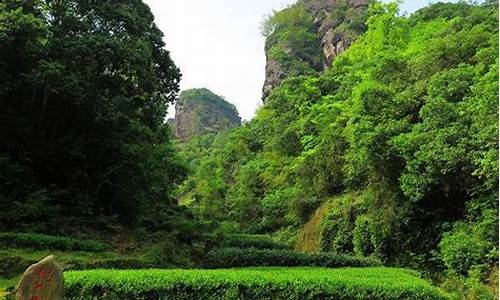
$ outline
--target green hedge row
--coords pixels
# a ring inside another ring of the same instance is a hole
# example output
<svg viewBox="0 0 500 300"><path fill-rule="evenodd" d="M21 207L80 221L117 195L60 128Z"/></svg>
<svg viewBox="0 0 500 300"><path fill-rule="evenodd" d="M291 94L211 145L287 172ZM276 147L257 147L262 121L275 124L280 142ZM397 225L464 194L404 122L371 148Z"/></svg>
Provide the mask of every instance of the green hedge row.
<svg viewBox="0 0 500 300"><path fill-rule="evenodd" d="M313 266L334 268L341 267L357 267L380 266L380 261L372 258L367 258L333 254L327 253L315 254L292 251L261 249L220 248L210 251L206 256L205 263L205 267L210 268L254 267L263 266L286 266L290 267L301 266Z"/></svg>
<svg viewBox="0 0 500 300"><path fill-rule="evenodd" d="M222 245L227 248L244 248L267 249L290 249L289 245L276 241L270 237L265 235L256 235L236 234L232 234L234 235L229 235L224 238Z"/></svg>
<svg viewBox="0 0 500 300"><path fill-rule="evenodd" d="M158 265L150 261L139 259L106 259L84 262L76 262L68 263L64 268L67 270L80 270L103 269L115 269L119 270L134 269L150 269L159 267Z"/></svg>
<svg viewBox="0 0 500 300"><path fill-rule="evenodd" d="M0 247L5 249L10 248L30 248L42 250L60 250L65 251L67 250L93 252L101 252L111 249L110 245L98 241L90 240L81 240L64 237L60 237L41 234L21 233L0 233Z"/></svg>
<svg viewBox="0 0 500 300"><path fill-rule="evenodd" d="M103 269L117 269L121 270L130 269L149 269L159 267L158 265L150 261L139 259L122 258L124 259L101 259L86 261L82 261L78 260L72 261L61 262L61 266L66 270L80 270ZM21 274L31 265L40 261L38 260L25 258L17 256L11 256L7 257L0 257L0 278L12 278Z"/></svg>
<svg viewBox="0 0 500 300"><path fill-rule="evenodd" d="M337 269L313 268L256 268L252 269L206 270L133 270L124 271L110 270L76 271L65 273L65 300L78 300L97 299L104 300L127 299L155 300L164 299L194 299L213 300L217 299L278 300L282 299L291 300L325 299L348 300L366 299L377 300L413 299L417 300L448 299L447 295L424 280L407 270L384 268L367 268L357 269L353 268Z"/></svg>

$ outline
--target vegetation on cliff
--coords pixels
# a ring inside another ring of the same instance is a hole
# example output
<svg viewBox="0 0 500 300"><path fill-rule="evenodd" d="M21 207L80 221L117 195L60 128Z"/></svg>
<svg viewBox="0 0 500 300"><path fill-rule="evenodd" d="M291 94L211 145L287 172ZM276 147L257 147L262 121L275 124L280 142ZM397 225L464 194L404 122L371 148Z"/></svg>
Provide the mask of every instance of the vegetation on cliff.
<svg viewBox="0 0 500 300"><path fill-rule="evenodd" d="M235 106L216 94L205 88L182 91L176 104L175 129L177 137L183 140L187 140L193 137L210 133L216 133L229 130L241 124L241 119Z"/></svg>
<svg viewBox="0 0 500 300"><path fill-rule="evenodd" d="M183 91L177 103L176 131L182 142L174 143L170 126L165 120L167 107L178 98L180 73L169 55L149 8L140 0L96 1L3 0L0 7L0 286L13 284L24 268L46 255L57 254L66 270L95 269L141 269L155 267L255 267L241 270L173 270L125 271L99 270L66 273L67 297L77 299L97 297L158 299L164 297L314 299L325 297L356 299L447 299L450 295L424 281L417 272L377 267L382 264L415 269L460 299L498 299L498 111L498 0L487 0L482 3L436 3L409 16L399 16L397 5L363 0L302 0L266 20L263 30L267 36L268 79L266 102L254 119L242 124L235 107L205 88ZM259 266L280 266L288 268L255 268ZM359 269L323 269L349 266Z"/></svg>
<svg viewBox="0 0 500 300"><path fill-rule="evenodd" d="M263 100L267 99L273 89L278 86L285 78L302 75L313 75L331 67L333 59L348 48L355 39L366 30L366 21L369 15L368 10L368 0L342 0L334 1L312 0L302 0L281 11L276 12L265 19L261 27L261 32L266 38L266 55L267 59L266 78L263 89Z"/></svg>
<svg viewBox="0 0 500 300"><path fill-rule="evenodd" d="M301 5L294 5L269 17L262 25L262 33L267 39L266 43L268 59L278 62L287 76L294 76L314 73L318 71L322 68L320 46L320 38L314 23L314 17Z"/></svg>
<svg viewBox="0 0 500 300"><path fill-rule="evenodd" d="M335 60L332 68L318 75L290 77L274 90L254 119L229 133L197 140L204 148L202 157L198 155L196 171L183 186L182 194L201 215L222 222L227 230L275 234L283 239L293 241L318 208L325 210L315 221L318 230L308 229L320 235L311 239L317 246L304 248L340 253L379 257L387 263L417 267L434 275L447 273L450 279L471 276L462 289L473 289L477 286L471 282L485 282L497 276L498 242L498 2L488 1L482 4L434 4L408 17L398 16L396 5L371 5L367 32ZM276 18L282 23L302 24L278 14ZM299 7L291 16L302 14Z"/></svg>

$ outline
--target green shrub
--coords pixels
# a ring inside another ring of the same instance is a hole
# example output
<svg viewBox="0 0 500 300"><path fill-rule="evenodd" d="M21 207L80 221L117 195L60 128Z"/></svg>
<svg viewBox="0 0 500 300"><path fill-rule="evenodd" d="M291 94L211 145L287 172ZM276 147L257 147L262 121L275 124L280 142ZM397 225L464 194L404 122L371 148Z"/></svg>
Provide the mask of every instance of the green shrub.
<svg viewBox="0 0 500 300"><path fill-rule="evenodd" d="M42 250L62 250L64 251L69 250L76 251L99 252L111 249L110 245L100 242L92 240L79 240L66 237L59 237L40 234L22 233L0 233L0 248L30 248Z"/></svg>
<svg viewBox="0 0 500 300"><path fill-rule="evenodd" d="M21 274L31 265L38 262L37 260L29 259L17 256L12 256L10 257L4 257L0 258L0 278L12 278Z"/></svg>
<svg viewBox="0 0 500 300"><path fill-rule="evenodd" d="M385 183L381 183L380 186L373 186L359 192L348 193L338 197L333 198L329 201L331 204L321 226L321 250L324 252L331 252L339 254L347 254L361 256L373 256L383 260L387 259L387 254L390 250L391 246L391 239L394 235L394 227L390 220L394 219L395 195ZM367 211L367 207L382 206L386 208L383 210L374 210L371 212Z"/></svg>
<svg viewBox="0 0 500 300"><path fill-rule="evenodd" d="M385 268L341 269L311 268L254 268L248 269L214 270L133 270L124 271L102 270L65 272L65 299L70 300L98 299L103 300L128 299L202 299L206 300L217 299L245 299L274 300L285 299L289 300L326 299L349 300L362 299L382 300L403 299L448 299L447 295L413 273L406 270Z"/></svg>
<svg viewBox="0 0 500 300"><path fill-rule="evenodd" d="M321 250L325 252L332 252L342 254L351 254L354 252L353 237L355 218L359 210L359 197L352 195L347 195L335 200L334 204L328 211L325 218L322 223L321 234Z"/></svg>
<svg viewBox="0 0 500 300"><path fill-rule="evenodd" d="M444 290L450 293L455 295L457 299L491 300L495 300L499 298L495 294L499 292L494 290L498 288L498 282L494 284L488 285L482 282L479 276L481 274L471 274L471 276L467 278L456 274L457 273L449 273L444 279L440 286ZM497 278L498 278L498 272L491 274Z"/></svg>
<svg viewBox="0 0 500 300"><path fill-rule="evenodd" d="M299 193L296 187L289 187L284 189L278 189L268 193L267 195L260 200L263 216L259 224L258 232L274 232L279 229L285 227L291 217L299 214L292 212L294 204L297 200ZM297 212L297 209L293 210Z"/></svg>
<svg viewBox="0 0 500 300"><path fill-rule="evenodd" d="M384 241L384 237L380 229L376 224L373 219L367 216L363 215L357 218L355 223L355 227L353 231L353 238L354 252L359 256L375 256L379 257L381 254Z"/></svg>
<svg viewBox="0 0 500 300"><path fill-rule="evenodd" d="M338 267L358 267L377 266L381 265L378 260L370 258L362 258L351 256L326 253L315 254L309 253L303 253L294 251L250 249L228 248L214 249L208 253L205 262L205 266L209 268L222 268L264 266L287 266L291 267L300 266L308 266L329 267L333 268Z"/></svg>
<svg viewBox="0 0 500 300"><path fill-rule="evenodd" d="M265 235L256 235L236 234L225 236L223 243L223 247L230 248L244 248L267 249L290 249L289 245L276 241L270 237Z"/></svg>
<svg viewBox="0 0 500 300"><path fill-rule="evenodd" d="M442 257L445 264L448 268L463 276L467 276L470 269L476 265L481 264L485 261L485 257L488 253L488 245L467 233L466 231L460 229L445 235L440 244Z"/></svg>
<svg viewBox="0 0 500 300"><path fill-rule="evenodd" d="M353 240L354 250L357 255L364 256L369 256L374 253L374 249L371 237L372 236L371 231L372 233L371 226L371 221L368 217L364 216L359 216L356 220L353 235Z"/></svg>
<svg viewBox="0 0 500 300"><path fill-rule="evenodd" d="M347 254L349 253L353 253L353 237L352 224L347 220L343 219L333 220L330 217L333 215L329 215L323 224L321 234L321 247L322 251L326 251L330 252Z"/></svg>
<svg viewBox="0 0 500 300"><path fill-rule="evenodd" d="M477 218L476 222L459 222L454 226L453 230L445 234L440 243L440 253L443 261L449 270L463 276L468 276L471 271L479 272L484 277L490 269L498 264L498 213L494 210L484 210Z"/></svg>
<svg viewBox="0 0 500 300"><path fill-rule="evenodd" d="M267 36L266 45L267 51L271 60L278 62L282 67L285 74L294 76L306 74L312 74L319 70L321 65L321 54L319 50L320 38L315 27L314 18L305 8L299 5L295 5L276 13L265 21L263 25L263 32Z"/></svg>

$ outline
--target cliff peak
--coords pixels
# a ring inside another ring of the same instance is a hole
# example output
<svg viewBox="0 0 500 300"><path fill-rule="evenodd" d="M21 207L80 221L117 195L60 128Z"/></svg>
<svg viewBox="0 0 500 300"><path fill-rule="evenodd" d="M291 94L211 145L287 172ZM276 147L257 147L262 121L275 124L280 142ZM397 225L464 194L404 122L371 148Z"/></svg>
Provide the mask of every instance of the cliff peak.
<svg viewBox="0 0 500 300"><path fill-rule="evenodd" d="M241 124L241 119L235 106L227 101L222 97L205 88L199 88L182 91L178 100L175 106L175 115L174 124L176 136L183 141L187 141L194 136L211 133L215 133L233 128Z"/></svg>
<svg viewBox="0 0 500 300"><path fill-rule="evenodd" d="M369 0L302 0L291 6L274 14L265 21L263 26L266 37L266 55L267 61L265 82L263 88L263 100L265 101L272 91L276 87L286 78L290 76L307 75L321 72L331 67L334 59L351 45L357 37L366 30L367 9L369 4Z"/></svg>

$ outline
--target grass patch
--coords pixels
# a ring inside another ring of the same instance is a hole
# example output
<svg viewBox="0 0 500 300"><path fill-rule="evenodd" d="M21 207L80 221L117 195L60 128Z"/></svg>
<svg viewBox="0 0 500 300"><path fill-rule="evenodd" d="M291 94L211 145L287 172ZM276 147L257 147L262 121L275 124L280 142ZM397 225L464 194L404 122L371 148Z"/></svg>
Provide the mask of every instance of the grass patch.
<svg viewBox="0 0 500 300"><path fill-rule="evenodd" d="M255 249L225 248L211 250L206 256L205 267L210 268L224 268L243 267L266 266L277 266L286 267L309 266L335 268L340 267L367 267L380 266L381 262L375 259L371 258L358 257L346 255L341 255L330 253L306 253L294 251L275 250L263 249L265 250Z"/></svg>
<svg viewBox="0 0 500 300"><path fill-rule="evenodd" d="M21 277L15 277L17 278L5 279L1 279L0 277L0 299L5 299L3 298L7 295L7 291L8 289L16 286L20 278Z"/></svg>
<svg viewBox="0 0 500 300"><path fill-rule="evenodd" d="M102 268L113 269L137 269L150 268L155 265L147 261L128 256L121 255L111 252L103 252L99 253L95 252L71 251L58 251L40 250L36 251L28 249L11 249L7 250L0 250L0 296L6 289L16 285L21 274L31 265L38 262L49 255L54 255L57 261L64 270L77 270Z"/></svg>
<svg viewBox="0 0 500 300"><path fill-rule="evenodd" d="M122 255L112 252L95 252L73 251L58 251L42 250L20 249L7 249L3 250L0 250L0 258L17 256L25 259L38 261L50 255L54 255L59 263L64 263L74 261L85 261L99 259L111 259L123 257Z"/></svg>
<svg viewBox="0 0 500 300"><path fill-rule="evenodd" d="M144 259L138 258L134 256L121 255L113 252L103 252L99 253L95 252L69 251L55 251L43 250L35 251L27 249L10 249L8 250L0 250L0 278L11 278L20 274L32 264L36 263L48 256L54 255L56 260L63 269L74 269L76 270L102 268L125 269L140 269L153 267L152 263Z"/></svg>
<svg viewBox="0 0 500 300"><path fill-rule="evenodd" d="M68 268L77 264L82 264L97 261L116 259L120 257L117 254L109 252L102 252L104 253L69 251L70 252L58 251L40 250L36 251L29 249L10 249L6 250L0 250L0 295L4 294L7 289L16 285L23 272L31 265L38 262L47 256L54 255L63 268Z"/></svg>
<svg viewBox="0 0 500 300"><path fill-rule="evenodd" d="M317 210L309 222L305 224L299 233L296 243L296 249L301 251L308 252L321 252L321 235L323 222L331 206L330 202L326 202Z"/></svg>
<svg viewBox="0 0 500 300"><path fill-rule="evenodd" d="M100 252L110 250L110 245L98 241L90 240L82 240L65 237L51 236L50 235L26 233L16 233L4 232L0 234L0 247L5 248L28 248L42 250L52 250L75 251Z"/></svg>
<svg viewBox="0 0 500 300"><path fill-rule="evenodd" d="M115 253L109 252L98 253L94 252L68 251L57 251L41 250L35 251L28 249L11 249L7 250L0 250L0 278L11 278L21 274L31 265L38 262L47 256L54 255L58 263L60 263L62 267L67 269L84 264L102 261L114 260L124 258ZM82 267L77 268L82 270Z"/></svg>
<svg viewBox="0 0 500 300"><path fill-rule="evenodd" d="M66 299L71 300L96 299L106 300L117 299L241 299L285 299L289 300L300 299L369 299L376 300L417 299L421 300L432 299L448 299L448 295L421 278L414 272L402 269L381 268L342 268L338 269L318 268L285 268L273 267L271 268L225 269L217 270L131 270L125 271L111 270L71 271L65 273L65 281Z"/></svg>

